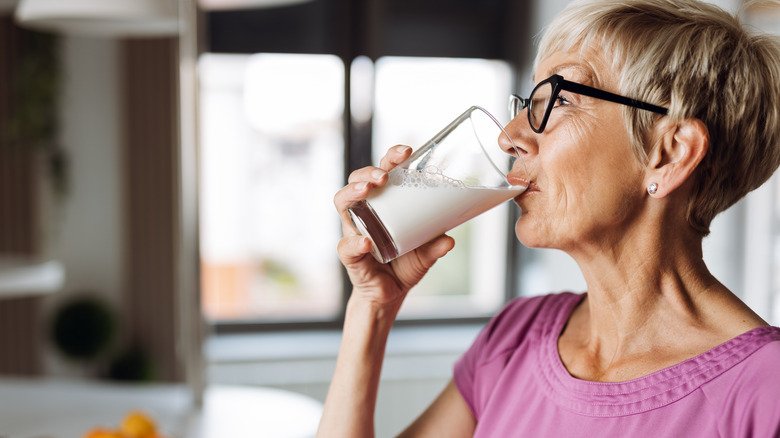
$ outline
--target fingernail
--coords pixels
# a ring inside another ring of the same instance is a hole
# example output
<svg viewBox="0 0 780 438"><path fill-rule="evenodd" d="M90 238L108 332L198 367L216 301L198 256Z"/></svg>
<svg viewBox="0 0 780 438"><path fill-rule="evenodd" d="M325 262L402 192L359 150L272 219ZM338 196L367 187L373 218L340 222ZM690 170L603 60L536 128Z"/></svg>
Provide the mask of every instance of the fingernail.
<svg viewBox="0 0 780 438"><path fill-rule="evenodd" d="M397 153L400 154L398 155L406 153L409 150L411 150L411 147L407 146L404 146L397 149Z"/></svg>
<svg viewBox="0 0 780 438"><path fill-rule="evenodd" d="M366 182L360 182L362 183L358 183L355 187L355 190L359 192L362 191L366 188L367 184Z"/></svg>
<svg viewBox="0 0 780 438"><path fill-rule="evenodd" d="M385 175L385 172L379 169L376 169L371 172L372 179L379 180Z"/></svg>

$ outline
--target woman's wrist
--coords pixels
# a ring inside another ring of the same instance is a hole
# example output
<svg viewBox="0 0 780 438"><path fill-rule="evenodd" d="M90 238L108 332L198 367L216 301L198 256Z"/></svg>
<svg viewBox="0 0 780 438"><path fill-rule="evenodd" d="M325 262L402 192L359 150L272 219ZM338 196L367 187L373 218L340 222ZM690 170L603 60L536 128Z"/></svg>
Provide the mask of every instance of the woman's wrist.
<svg viewBox="0 0 780 438"><path fill-rule="evenodd" d="M379 303L373 300L358 296L353 294L349 299L346 307L345 322L345 328L349 321L368 323L374 328L382 331L389 330L392 326L400 309L401 302Z"/></svg>
<svg viewBox="0 0 780 438"><path fill-rule="evenodd" d="M379 367L383 357L388 336L401 305L389 303L380 303L357 296L352 296L347 305L343 330L342 345L341 353L345 353L349 356L366 364Z"/></svg>

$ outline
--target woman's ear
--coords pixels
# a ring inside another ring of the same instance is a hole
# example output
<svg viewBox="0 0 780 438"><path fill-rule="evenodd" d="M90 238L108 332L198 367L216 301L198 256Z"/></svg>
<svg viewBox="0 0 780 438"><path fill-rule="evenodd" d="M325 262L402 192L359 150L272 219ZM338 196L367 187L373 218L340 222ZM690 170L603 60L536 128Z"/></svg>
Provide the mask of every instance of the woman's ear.
<svg viewBox="0 0 780 438"><path fill-rule="evenodd" d="M658 125L655 147L650 152L646 170L645 187L649 187L652 183L656 183L655 192L651 196L660 198L668 195L681 186L689 179L705 156L709 147L709 134L706 125L699 119L691 118L670 124L662 122Z"/></svg>

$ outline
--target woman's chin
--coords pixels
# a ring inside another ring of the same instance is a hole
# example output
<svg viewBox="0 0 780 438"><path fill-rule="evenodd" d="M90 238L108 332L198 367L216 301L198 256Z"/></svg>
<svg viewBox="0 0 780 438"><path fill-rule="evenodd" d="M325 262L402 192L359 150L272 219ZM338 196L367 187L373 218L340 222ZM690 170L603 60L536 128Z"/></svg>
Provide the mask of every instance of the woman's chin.
<svg viewBox="0 0 780 438"><path fill-rule="evenodd" d="M515 225L515 234L519 242L523 245L529 248L535 248L548 247L545 237L541 232L541 227L537 226L533 226L528 221L524 221L522 216Z"/></svg>

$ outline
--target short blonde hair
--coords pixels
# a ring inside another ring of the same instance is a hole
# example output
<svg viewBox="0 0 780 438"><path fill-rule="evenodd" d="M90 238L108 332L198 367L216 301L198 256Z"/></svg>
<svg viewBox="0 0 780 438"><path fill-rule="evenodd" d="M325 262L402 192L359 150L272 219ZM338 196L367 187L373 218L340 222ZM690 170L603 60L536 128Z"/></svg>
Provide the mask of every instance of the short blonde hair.
<svg viewBox="0 0 780 438"><path fill-rule="evenodd" d="M745 29L737 18L715 6L695 0L586 0L573 2L548 26L540 40L536 63L553 52L593 48L601 49L619 76L619 93L669 108L669 116L675 121L696 117L706 124L710 137L709 151L693 175L694 187L687 209L687 222L702 235L707 235L713 217L768 180L780 163L780 42L773 36L754 34ZM658 114L626 107L624 111L626 123L637 157L644 163L648 158L648 133L658 118Z"/></svg>

